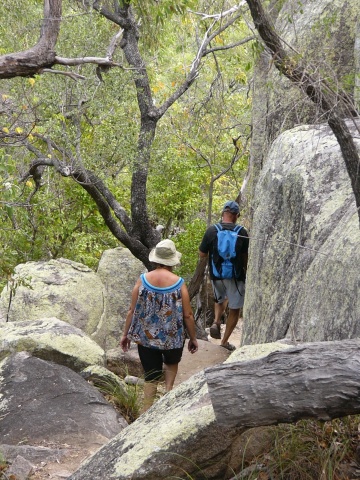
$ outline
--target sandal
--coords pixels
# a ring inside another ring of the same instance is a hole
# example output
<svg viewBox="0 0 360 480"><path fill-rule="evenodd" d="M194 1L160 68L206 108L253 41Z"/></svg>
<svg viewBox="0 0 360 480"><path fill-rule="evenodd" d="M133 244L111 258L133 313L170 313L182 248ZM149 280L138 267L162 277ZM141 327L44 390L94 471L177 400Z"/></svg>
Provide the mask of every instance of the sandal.
<svg viewBox="0 0 360 480"><path fill-rule="evenodd" d="M236 347L228 342L225 344L220 344L220 346L230 351L232 351L236 350Z"/></svg>
<svg viewBox="0 0 360 480"><path fill-rule="evenodd" d="M221 336L220 325L216 324L218 323L213 323L211 327L210 328L210 336L215 339L221 339Z"/></svg>

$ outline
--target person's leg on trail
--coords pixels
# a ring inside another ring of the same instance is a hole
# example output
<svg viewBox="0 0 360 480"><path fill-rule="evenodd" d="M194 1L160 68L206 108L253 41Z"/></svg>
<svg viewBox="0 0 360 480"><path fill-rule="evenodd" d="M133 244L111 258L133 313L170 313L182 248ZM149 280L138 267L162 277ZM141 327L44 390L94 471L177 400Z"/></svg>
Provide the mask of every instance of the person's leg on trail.
<svg viewBox="0 0 360 480"><path fill-rule="evenodd" d="M158 383L162 375L162 366L163 368L162 353L160 350L149 348L138 344L138 351L140 360L145 373L144 376L145 379L143 392L144 396L143 401L143 406L140 413L143 413L150 408L156 399Z"/></svg>
<svg viewBox="0 0 360 480"><path fill-rule="evenodd" d="M241 308L235 309L230 309L229 307L229 313L226 322L225 332L221 341L221 345L227 345L228 343L229 338L237 324L239 319L240 309Z"/></svg>
<svg viewBox="0 0 360 480"><path fill-rule="evenodd" d="M228 342L229 338L236 326L239 320L240 312L244 304L245 288L244 282L233 279L224 280L224 284L226 287L226 293L228 300L229 309L229 313L226 322L226 326L223 338L220 345L230 350L234 350L236 348Z"/></svg>
<svg viewBox="0 0 360 480"><path fill-rule="evenodd" d="M178 371L178 365L181 360L183 352L184 345L180 348L176 348L163 351L163 358L165 378L165 383L166 393L173 389L175 379Z"/></svg>
<svg viewBox="0 0 360 480"><path fill-rule="evenodd" d="M215 315L214 322L215 323L220 326L222 317L226 309L228 303L227 298L224 302L220 303L215 303L214 306L214 311Z"/></svg>
<svg viewBox="0 0 360 480"><path fill-rule="evenodd" d="M143 390L144 396L143 401L143 405L140 413L144 413L146 411L152 406L154 402L156 397L157 391L158 382L154 380L155 381L145 381Z"/></svg>
<svg viewBox="0 0 360 480"><path fill-rule="evenodd" d="M210 328L210 337L217 339L221 339L221 319L224 313L228 303L226 295L226 290L224 285L221 280L216 280L212 282L215 302L214 309L214 321Z"/></svg>
<svg viewBox="0 0 360 480"><path fill-rule="evenodd" d="M165 382L166 393L173 389L174 383L178 370L178 363L174 364L164 364Z"/></svg>
<svg viewBox="0 0 360 480"><path fill-rule="evenodd" d="M221 303L215 303L214 306L214 321L210 328L210 336L215 339L221 339L221 320L222 316L225 311L227 303L227 301L225 301Z"/></svg>

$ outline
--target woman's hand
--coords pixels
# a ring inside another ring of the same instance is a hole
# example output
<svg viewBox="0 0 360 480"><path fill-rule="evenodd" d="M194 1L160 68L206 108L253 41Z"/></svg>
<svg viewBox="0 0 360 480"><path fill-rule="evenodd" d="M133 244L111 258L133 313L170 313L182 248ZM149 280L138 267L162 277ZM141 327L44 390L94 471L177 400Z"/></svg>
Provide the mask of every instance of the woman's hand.
<svg viewBox="0 0 360 480"><path fill-rule="evenodd" d="M126 352L128 351L130 347L131 341L127 336L128 335L123 335L120 340L119 343L120 346L124 352Z"/></svg>
<svg viewBox="0 0 360 480"><path fill-rule="evenodd" d="M196 353L198 350L198 343L196 339L190 340L192 339L189 339L188 344L188 349L191 354Z"/></svg>

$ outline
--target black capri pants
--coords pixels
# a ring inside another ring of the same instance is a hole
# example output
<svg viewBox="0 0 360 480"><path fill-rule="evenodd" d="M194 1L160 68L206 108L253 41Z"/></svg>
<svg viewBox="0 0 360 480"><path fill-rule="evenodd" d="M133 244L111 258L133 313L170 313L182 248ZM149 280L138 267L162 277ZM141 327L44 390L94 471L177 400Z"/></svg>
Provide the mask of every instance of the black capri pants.
<svg viewBox="0 0 360 480"><path fill-rule="evenodd" d="M163 371L163 364L167 364L170 365L179 363L182 357L184 345L180 348L173 349L167 350L162 350L154 348L145 347L142 345L138 344L138 349L139 357L145 373L145 381L149 382L158 380L161 378Z"/></svg>

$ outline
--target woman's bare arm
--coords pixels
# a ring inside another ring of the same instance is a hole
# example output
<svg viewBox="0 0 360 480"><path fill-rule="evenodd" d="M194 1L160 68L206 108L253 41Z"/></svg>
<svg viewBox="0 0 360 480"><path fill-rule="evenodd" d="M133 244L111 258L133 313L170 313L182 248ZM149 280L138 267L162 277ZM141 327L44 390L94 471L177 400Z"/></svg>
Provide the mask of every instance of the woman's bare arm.
<svg viewBox="0 0 360 480"><path fill-rule="evenodd" d="M139 278L136 283L132 291L131 304L128 311L126 318L123 334L119 342L119 346L120 345L124 352L128 351L131 342L127 335L130 328L131 323L136 304L138 297L139 290L141 283L141 279Z"/></svg>
<svg viewBox="0 0 360 480"><path fill-rule="evenodd" d="M188 290L184 283L181 288L184 323L189 336L188 349L191 353L195 353L198 349L198 343L196 337L195 321L190 301Z"/></svg>

